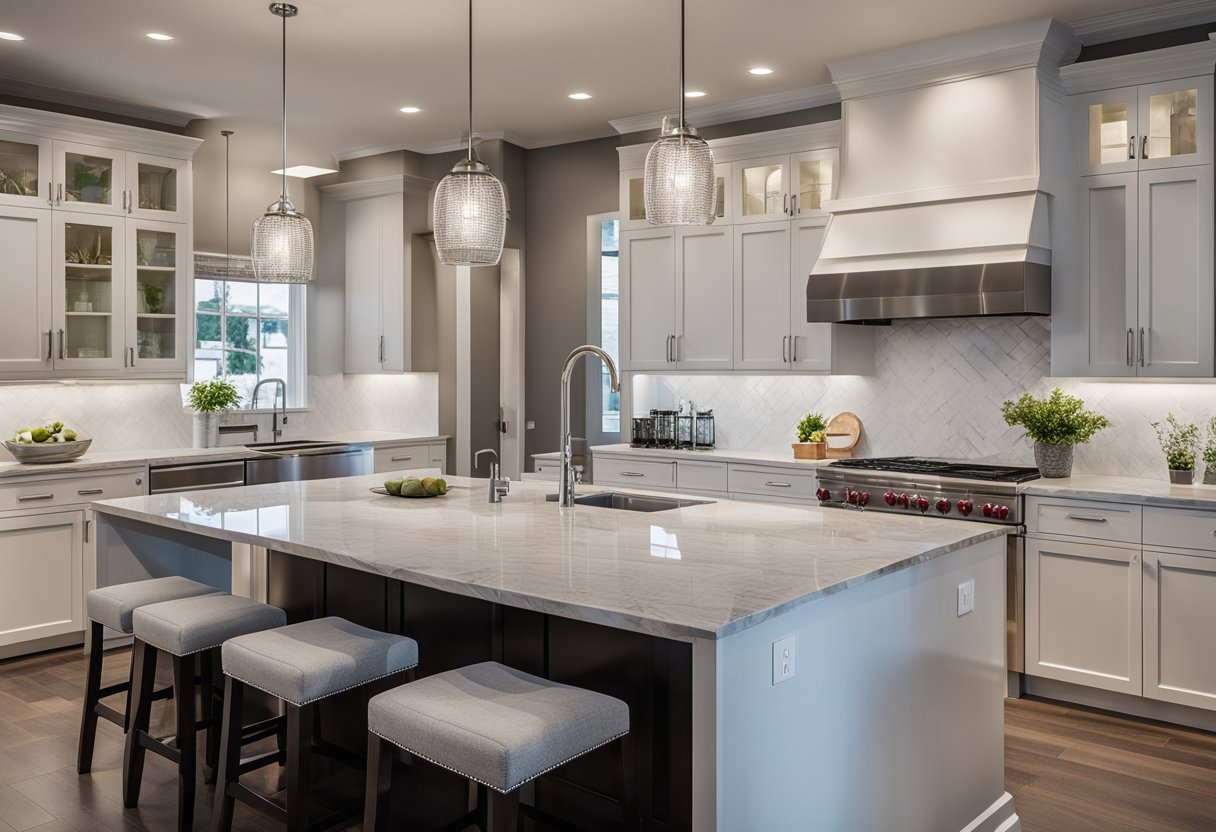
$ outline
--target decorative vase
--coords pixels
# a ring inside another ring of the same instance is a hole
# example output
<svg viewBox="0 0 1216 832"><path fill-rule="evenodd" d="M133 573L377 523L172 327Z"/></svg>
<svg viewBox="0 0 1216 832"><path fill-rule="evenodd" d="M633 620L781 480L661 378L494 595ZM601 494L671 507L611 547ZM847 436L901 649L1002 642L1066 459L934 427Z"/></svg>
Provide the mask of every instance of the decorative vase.
<svg viewBox="0 0 1216 832"><path fill-rule="evenodd" d="M1043 478L1066 478L1071 476L1075 445L1063 445L1039 443L1035 442L1034 447L1035 462Z"/></svg>
<svg viewBox="0 0 1216 832"><path fill-rule="evenodd" d="M800 442L792 444L795 459L825 459L827 446L826 442Z"/></svg>
<svg viewBox="0 0 1216 832"><path fill-rule="evenodd" d="M1169 469L1169 476L1171 484L1184 485L1193 485L1194 479L1194 469Z"/></svg>
<svg viewBox="0 0 1216 832"><path fill-rule="evenodd" d="M221 414L213 412L200 412L194 414L193 425L193 448L209 448L218 446L218 430Z"/></svg>
<svg viewBox="0 0 1216 832"><path fill-rule="evenodd" d="M1204 466L1205 468L1203 480L1203 484L1208 485L1216 485L1216 463L1209 463Z"/></svg>

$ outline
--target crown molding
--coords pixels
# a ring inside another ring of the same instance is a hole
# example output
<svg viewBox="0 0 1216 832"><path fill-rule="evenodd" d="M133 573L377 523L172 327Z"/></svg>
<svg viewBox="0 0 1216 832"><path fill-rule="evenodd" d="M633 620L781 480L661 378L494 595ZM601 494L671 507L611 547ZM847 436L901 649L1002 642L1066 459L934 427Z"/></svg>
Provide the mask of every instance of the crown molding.
<svg viewBox="0 0 1216 832"><path fill-rule="evenodd" d="M1040 68L1052 75L1060 65L1074 60L1080 50L1080 43L1067 26L1048 17L930 40L834 62L828 68L844 100L872 96L1025 68Z"/></svg>
<svg viewBox="0 0 1216 832"><path fill-rule="evenodd" d="M686 107L685 115L688 121L700 127L739 121L838 103L840 96L833 84L823 84L815 86L712 104L690 107ZM660 129L664 116L670 115L671 111L661 111L609 120L609 123L618 134Z"/></svg>
<svg viewBox="0 0 1216 832"><path fill-rule="evenodd" d="M713 151L715 162L724 163L767 156L840 148L842 137L842 123L839 119L770 131L712 139L707 142ZM648 142L618 147L619 171L641 170L644 166L645 157L653 143Z"/></svg>
<svg viewBox="0 0 1216 832"><path fill-rule="evenodd" d="M191 121L202 116L143 105L132 102L92 95L29 81L7 77L0 77L0 87L6 95L74 107L97 112L137 119L172 127L183 128Z"/></svg>
<svg viewBox="0 0 1216 832"><path fill-rule="evenodd" d="M353 149L333 154L333 159L339 163L354 159L401 151L408 151L422 155L432 155L463 150L467 148L467 139L453 139L430 142L404 142L378 146ZM528 150L534 149L552 144L508 131L498 131L479 132L475 134L475 145L483 142L501 140ZM579 141L582 139L573 139L570 141Z"/></svg>
<svg viewBox="0 0 1216 832"><path fill-rule="evenodd" d="M0 129L63 140L123 149L136 149L157 155L175 158L190 159L204 140L196 138L139 127L135 127L78 116L0 104Z"/></svg>
<svg viewBox="0 0 1216 832"><path fill-rule="evenodd" d="M1212 75L1216 67L1216 43L1210 40L1152 51L1072 64L1060 69L1060 78L1064 88L1069 94L1091 92L1202 75Z"/></svg>
<svg viewBox="0 0 1216 832"><path fill-rule="evenodd" d="M1209 0L1170 0L1166 2L1118 11L1108 12L1067 21L1075 35L1086 45L1108 42L1207 23L1216 23L1216 5Z"/></svg>
<svg viewBox="0 0 1216 832"><path fill-rule="evenodd" d="M423 177L403 174L322 186L319 190L324 198L337 200L342 202L388 195L409 193L414 194L429 194L434 181Z"/></svg>

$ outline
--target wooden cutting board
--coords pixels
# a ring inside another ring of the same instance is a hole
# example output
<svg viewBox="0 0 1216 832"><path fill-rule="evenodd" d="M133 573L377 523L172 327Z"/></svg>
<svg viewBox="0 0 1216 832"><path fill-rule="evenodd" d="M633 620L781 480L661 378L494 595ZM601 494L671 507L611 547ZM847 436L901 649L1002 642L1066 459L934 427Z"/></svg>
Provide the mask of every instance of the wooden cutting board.
<svg viewBox="0 0 1216 832"><path fill-rule="evenodd" d="M846 411L838 414L829 421L826 430L828 439L827 458L834 459L840 459L851 458L861 436L862 430L861 420L855 414Z"/></svg>

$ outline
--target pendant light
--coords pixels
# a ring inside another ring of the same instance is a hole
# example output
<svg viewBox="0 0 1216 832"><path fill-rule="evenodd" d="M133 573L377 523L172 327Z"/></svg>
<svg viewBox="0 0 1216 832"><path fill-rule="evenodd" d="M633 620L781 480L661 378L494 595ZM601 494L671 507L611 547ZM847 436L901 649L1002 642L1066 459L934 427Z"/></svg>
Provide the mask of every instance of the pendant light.
<svg viewBox="0 0 1216 832"><path fill-rule="evenodd" d="M446 265L463 266L491 266L499 264L504 244L506 217L505 189L487 165L474 157L473 140L473 6L469 0L468 75L468 157L456 164L437 186L433 210L433 224L436 246L441 262Z"/></svg>
<svg viewBox="0 0 1216 832"><path fill-rule="evenodd" d="M685 120L684 0L680 0L680 37L679 110L678 121L673 124L670 117L664 118L659 138L647 154L644 173L644 199L645 213L649 222L658 225L711 225L716 217L717 187L713 154L708 145Z"/></svg>
<svg viewBox="0 0 1216 832"><path fill-rule="evenodd" d="M312 280L314 252L313 230L310 221L297 211L288 194L287 175L287 107L286 20L298 14L298 7L285 3L272 3L269 7L270 12L282 19L282 189L278 200L270 205L265 214L254 221L252 230L251 251L255 276L258 281L274 283L306 283Z"/></svg>

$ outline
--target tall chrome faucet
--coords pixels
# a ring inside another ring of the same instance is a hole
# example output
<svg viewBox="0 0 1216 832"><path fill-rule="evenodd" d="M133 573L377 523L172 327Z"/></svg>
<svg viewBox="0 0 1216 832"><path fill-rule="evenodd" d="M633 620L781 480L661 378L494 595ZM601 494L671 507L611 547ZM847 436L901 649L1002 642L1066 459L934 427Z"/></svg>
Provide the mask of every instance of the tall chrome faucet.
<svg viewBox="0 0 1216 832"><path fill-rule="evenodd" d="M561 466L559 488L559 507L571 507L575 505L574 473L571 461L572 455L570 424L570 379L577 359L585 355L597 356L609 371L612 392L619 392L620 386L616 367L610 356L602 349L593 345L585 345L576 348L570 353L565 361L561 378L561 412L560 421L561 443Z"/></svg>
<svg viewBox="0 0 1216 832"><path fill-rule="evenodd" d="M286 403L287 389L285 381L279 378L266 378L257 382L250 397L249 408L253 410L256 406L258 392L263 385L270 384L276 384L276 397L272 405L272 414L271 429L273 441L277 442L283 432L282 428L287 422L287 414ZM278 405L281 399L281 423L279 416Z"/></svg>

